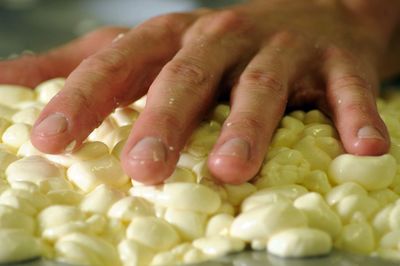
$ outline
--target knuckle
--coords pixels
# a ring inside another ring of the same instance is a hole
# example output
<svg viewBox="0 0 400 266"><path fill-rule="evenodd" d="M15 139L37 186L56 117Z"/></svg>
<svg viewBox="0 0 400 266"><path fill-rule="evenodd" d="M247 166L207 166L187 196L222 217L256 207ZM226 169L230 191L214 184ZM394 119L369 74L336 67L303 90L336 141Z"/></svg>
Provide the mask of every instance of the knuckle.
<svg viewBox="0 0 400 266"><path fill-rule="evenodd" d="M172 28L180 21L181 17L181 15L180 14L172 13L170 14L166 14L157 16L148 20L147 23L148 24L167 27Z"/></svg>
<svg viewBox="0 0 400 266"><path fill-rule="evenodd" d="M143 28L148 28L150 35L154 34L154 30L158 30L159 34L162 34L166 38L172 35L175 35L181 31L186 25L189 20L189 16L187 14L177 13L166 14L157 16L148 20L139 26Z"/></svg>
<svg viewBox="0 0 400 266"><path fill-rule="evenodd" d="M203 25L205 29L210 32L218 35L222 35L231 32L239 32L244 31L249 28L250 23L250 19L244 13L237 10L230 9L232 10L225 10L213 13L209 15L204 17L204 20L199 20L199 23Z"/></svg>
<svg viewBox="0 0 400 266"><path fill-rule="evenodd" d="M347 75L343 75L332 80L330 86L337 90L341 91L341 90L350 88L354 90L362 91L371 86L368 83L364 78L357 74L349 74Z"/></svg>
<svg viewBox="0 0 400 266"><path fill-rule="evenodd" d="M286 47L291 46L295 43L297 43L302 39L304 39L299 33L292 30L283 30L276 33L272 36L270 40L271 44L277 46L281 46Z"/></svg>
<svg viewBox="0 0 400 266"><path fill-rule="evenodd" d="M198 86L203 85L211 76L209 72L205 67L200 66L200 64L192 61L184 60L181 59L173 61L167 65L165 69L167 78L172 80L178 78L185 81L191 85Z"/></svg>
<svg viewBox="0 0 400 266"><path fill-rule="evenodd" d="M248 137L253 138L257 133L264 132L265 130L265 123L262 122L257 116L258 115L248 112L240 112L236 114L235 113L235 117L227 120L226 124L224 125L232 130L243 132L242 133L246 136L250 136Z"/></svg>
<svg viewBox="0 0 400 266"><path fill-rule="evenodd" d="M88 71L96 71L96 73L105 76L112 74L112 76L125 74L122 78L127 78L128 71L126 71L130 69L129 63L130 64L128 59L127 61L127 54L128 52L122 49L110 48L105 51L100 52L90 57L84 61L84 65Z"/></svg>
<svg viewBox="0 0 400 266"><path fill-rule="evenodd" d="M178 135L182 132L184 131L183 124L183 123L179 118L179 116L177 112L169 108L165 107L160 107L156 108L149 109L147 115L148 119L151 123L153 125L158 128L163 128L172 130L178 134Z"/></svg>
<svg viewBox="0 0 400 266"><path fill-rule="evenodd" d="M368 112L366 105L359 101L353 101L346 104L343 109L345 113L351 114L349 113L354 113L361 114L359 113L365 114L369 113Z"/></svg>
<svg viewBox="0 0 400 266"><path fill-rule="evenodd" d="M346 62L356 62L355 57L352 53L352 52L347 49L345 49L336 45L331 45L326 48L325 49L323 53L323 58L325 61L334 60L338 60Z"/></svg>
<svg viewBox="0 0 400 266"><path fill-rule="evenodd" d="M163 46L174 45L180 46L178 39L180 39L182 33L185 28L190 20L190 15L181 14L177 13L172 13L170 14L162 15L152 18L137 26L136 29L138 37L144 43L148 41L156 41L163 40Z"/></svg>
<svg viewBox="0 0 400 266"><path fill-rule="evenodd" d="M88 95L87 95L81 90L76 90L73 95L73 99L72 101L74 105L79 106L80 112L75 114L80 117L83 113L86 116L85 121L86 123L90 123L89 126L92 127L97 127L102 121L104 117L98 112L95 110L95 106L93 105L91 100Z"/></svg>
<svg viewBox="0 0 400 266"><path fill-rule="evenodd" d="M273 72L268 72L261 70L254 69L245 72L241 75L240 80L240 84L249 88L263 90L267 93L273 93L277 97L282 99L286 97L285 87L280 78L278 74Z"/></svg>
<svg viewBox="0 0 400 266"><path fill-rule="evenodd" d="M90 111L92 108L91 102L88 96L80 90L76 90L74 93L74 101L82 108L88 111Z"/></svg>

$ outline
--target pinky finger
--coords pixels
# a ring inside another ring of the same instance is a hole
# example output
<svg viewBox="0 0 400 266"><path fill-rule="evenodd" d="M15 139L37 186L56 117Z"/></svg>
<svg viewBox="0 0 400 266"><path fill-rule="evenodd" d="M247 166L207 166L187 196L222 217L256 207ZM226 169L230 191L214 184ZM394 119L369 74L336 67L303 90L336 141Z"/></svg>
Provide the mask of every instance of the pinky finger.
<svg viewBox="0 0 400 266"><path fill-rule="evenodd" d="M327 100L332 113L334 122L338 130L344 146L345 150L350 153L358 155L380 155L387 152L389 148L389 135L385 125L378 113L375 100L374 91L377 91L378 86L377 75L368 64L356 58L347 51L336 48L329 48L326 53L323 70L327 85Z"/></svg>

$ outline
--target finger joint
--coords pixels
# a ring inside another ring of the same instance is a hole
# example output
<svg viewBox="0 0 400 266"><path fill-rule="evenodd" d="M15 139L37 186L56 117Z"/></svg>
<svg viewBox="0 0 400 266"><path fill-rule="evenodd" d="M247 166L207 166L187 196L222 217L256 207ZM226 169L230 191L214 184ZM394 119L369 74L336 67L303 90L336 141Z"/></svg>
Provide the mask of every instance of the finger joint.
<svg viewBox="0 0 400 266"><path fill-rule="evenodd" d="M204 19L200 19L198 23L200 24L202 29L206 32L219 36L224 35L228 33L236 32L236 33L240 32L244 33L250 30L252 24L246 14L237 10L231 9L229 10L225 10L212 13L204 17Z"/></svg>
<svg viewBox="0 0 400 266"><path fill-rule="evenodd" d="M366 79L357 74L345 74L347 75L342 75L338 77L333 79L330 83L330 86L336 90L342 91L342 90L346 89L351 89L359 91L363 91L372 86L366 81Z"/></svg>
<svg viewBox="0 0 400 266"><path fill-rule="evenodd" d="M167 79L172 80L182 80L191 85L195 87L202 86L210 79L211 75L207 69L199 64L192 61L184 60L176 60L168 64L165 69L166 73Z"/></svg>
<svg viewBox="0 0 400 266"><path fill-rule="evenodd" d="M278 74L273 72L268 72L261 70L255 70L245 71L240 78L240 84L245 87L250 88L257 89L262 91L263 89L267 93L271 93L279 99L286 99L287 93L285 87L286 87L281 80Z"/></svg>
<svg viewBox="0 0 400 266"><path fill-rule="evenodd" d="M131 60L127 60L128 56L128 51L121 49L110 48L95 55L85 60L83 64L88 71L95 71L99 75L105 77L112 76L116 78L120 81L125 80L129 77L130 61Z"/></svg>
<svg viewBox="0 0 400 266"><path fill-rule="evenodd" d="M230 130L234 130L241 133L251 139L254 139L255 136L261 132L261 133L265 131L265 123L258 118L256 114L247 112L240 112L235 114L235 118L231 118L226 121L225 124L225 128L229 128Z"/></svg>

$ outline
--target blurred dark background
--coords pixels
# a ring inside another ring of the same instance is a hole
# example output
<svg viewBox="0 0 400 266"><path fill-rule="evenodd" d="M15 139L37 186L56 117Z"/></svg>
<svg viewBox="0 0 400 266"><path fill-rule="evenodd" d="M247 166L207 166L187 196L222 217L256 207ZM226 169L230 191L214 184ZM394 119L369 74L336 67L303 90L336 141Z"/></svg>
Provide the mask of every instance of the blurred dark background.
<svg viewBox="0 0 400 266"><path fill-rule="evenodd" d="M240 1L238 0L199 0L195 1L187 0L0 0L0 58L6 58L13 54L18 54L25 50L39 52L63 43L98 27L104 25L112 25L132 26L141 22L148 18L167 12L190 10L199 7L220 7Z"/></svg>
<svg viewBox="0 0 400 266"><path fill-rule="evenodd" d="M0 60L15 56L25 51L41 52L66 42L103 25L110 25L133 26L151 17L164 13L189 10L200 7L212 7L216 8L245 1L246 0L0 0ZM383 85L400 84L400 75L396 75L384 82Z"/></svg>

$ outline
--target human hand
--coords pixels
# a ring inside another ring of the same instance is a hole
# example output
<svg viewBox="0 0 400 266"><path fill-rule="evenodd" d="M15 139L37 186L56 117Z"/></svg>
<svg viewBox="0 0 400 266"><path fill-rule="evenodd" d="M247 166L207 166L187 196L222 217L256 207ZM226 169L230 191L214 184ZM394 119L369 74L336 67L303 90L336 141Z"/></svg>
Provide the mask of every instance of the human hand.
<svg viewBox="0 0 400 266"><path fill-rule="evenodd" d="M258 171L272 135L287 106L314 105L331 115L347 152L362 155L377 155L387 152L389 145L389 135L376 110L375 97L378 90L378 70L380 56L384 51L396 22L395 1L374 8L377 1L372 0L356 5L356 1L299 1L277 0L273 1L255 1L221 10L198 10L186 13L165 15L151 19L132 29L104 29L46 54L0 63L0 83L18 83L31 86L51 77L69 75L64 89L45 107L32 131L32 143L40 150L50 153L62 153L71 142L77 147L102 120L117 107L127 105L147 93L147 105L134 126L122 154L122 164L127 174L139 181L149 184L159 183L171 174L179 157L179 153L193 129L225 86L231 89L231 112L209 158L208 166L215 177L227 183L241 183L253 177ZM381 10L394 13L380 17ZM123 37L111 42L119 33L124 33ZM25 72L24 78L19 80L20 72ZM28 64L34 67L26 70Z"/></svg>

